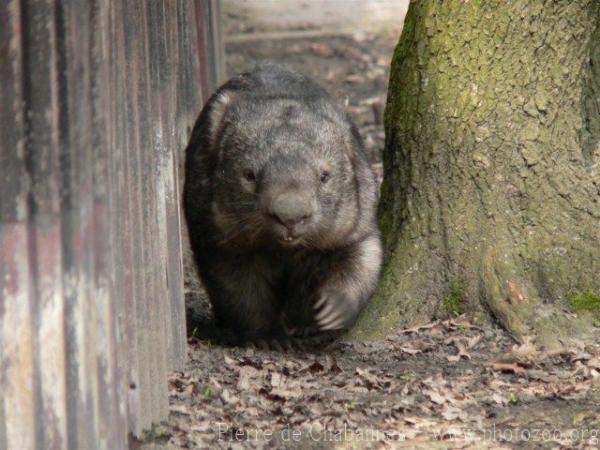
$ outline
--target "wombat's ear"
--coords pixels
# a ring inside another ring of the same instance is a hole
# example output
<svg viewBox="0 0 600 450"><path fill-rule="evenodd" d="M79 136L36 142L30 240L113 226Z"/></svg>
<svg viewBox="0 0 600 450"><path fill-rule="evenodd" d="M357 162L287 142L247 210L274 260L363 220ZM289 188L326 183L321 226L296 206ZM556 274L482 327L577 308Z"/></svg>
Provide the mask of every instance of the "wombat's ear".
<svg viewBox="0 0 600 450"><path fill-rule="evenodd" d="M233 100L233 93L230 91L224 91L217 92L211 100L210 104L209 121L209 132L210 138L213 143L218 136L220 132L225 114L228 109L231 105Z"/></svg>

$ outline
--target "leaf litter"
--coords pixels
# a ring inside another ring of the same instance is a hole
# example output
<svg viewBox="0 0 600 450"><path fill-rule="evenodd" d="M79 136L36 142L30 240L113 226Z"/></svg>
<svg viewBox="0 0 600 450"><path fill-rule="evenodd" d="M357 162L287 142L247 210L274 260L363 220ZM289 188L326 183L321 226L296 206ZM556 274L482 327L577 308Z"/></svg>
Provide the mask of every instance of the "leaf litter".
<svg viewBox="0 0 600 450"><path fill-rule="evenodd" d="M598 368L600 345L584 345L580 348L552 353L539 348L531 341L516 346L500 329L459 326L458 318L400 331L383 341L363 343L334 341L324 346L286 352L219 346L209 341L189 338L189 364L184 372L172 372L169 379L170 417L168 422L159 426L159 433L171 448L373 448L529 448L597 448L600 408L598 404ZM524 439L536 430L540 437L535 441ZM554 430L543 438L541 432Z"/></svg>

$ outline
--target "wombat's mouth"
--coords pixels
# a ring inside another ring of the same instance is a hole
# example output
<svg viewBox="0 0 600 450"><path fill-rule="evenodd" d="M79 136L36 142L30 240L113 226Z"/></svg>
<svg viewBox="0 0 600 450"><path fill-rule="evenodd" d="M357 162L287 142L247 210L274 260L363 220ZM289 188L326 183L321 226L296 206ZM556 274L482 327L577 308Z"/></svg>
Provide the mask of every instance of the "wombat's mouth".
<svg viewBox="0 0 600 450"><path fill-rule="evenodd" d="M293 225L289 225L285 226L277 221L272 222L271 232L276 241L283 247L292 247L298 245L303 239L308 229L307 224L303 221Z"/></svg>
<svg viewBox="0 0 600 450"><path fill-rule="evenodd" d="M301 240L301 236L294 236L289 234L285 234L287 235L280 236L279 241L282 245L287 247L291 246L295 246Z"/></svg>
<svg viewBox="0 0 600 450"><path fill-rule="evenodd" d="M283 247L293 247L298 245L302 241L304 233L298 233L288 229L282 232L280 231L276 233L276 237L279 244Z"/></svg>

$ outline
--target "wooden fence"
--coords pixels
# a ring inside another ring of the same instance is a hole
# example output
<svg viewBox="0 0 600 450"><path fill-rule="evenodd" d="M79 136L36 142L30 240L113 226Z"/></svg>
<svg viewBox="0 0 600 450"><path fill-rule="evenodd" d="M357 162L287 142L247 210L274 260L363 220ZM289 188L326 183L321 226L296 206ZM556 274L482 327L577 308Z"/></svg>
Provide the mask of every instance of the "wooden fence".
<svg viewBox="0 0 600 450"><path fill-rule="evenodd" d="M0 4L0 449L126 449L129 432L137 435L168 415L167 370L182 368L186 357L178 172L182 152L195 117L219 76L218 4L211 0L3 0Z"/></svg>

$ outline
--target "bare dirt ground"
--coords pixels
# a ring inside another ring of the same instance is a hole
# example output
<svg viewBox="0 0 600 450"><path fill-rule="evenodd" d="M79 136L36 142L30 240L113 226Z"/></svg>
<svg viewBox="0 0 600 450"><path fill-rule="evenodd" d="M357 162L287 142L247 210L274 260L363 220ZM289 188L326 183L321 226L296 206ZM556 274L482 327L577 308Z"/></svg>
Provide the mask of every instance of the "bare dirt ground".
<svg viewBox="0 0 600 450"><path fill-rule="evenodd" d="M548 353L530 343L517 345L493 325L476 326L461 316L397 332L384 341L364 343L336 341L286 353L228 346L226 336L212 323L209 308L196 280L189 276L187 285L190 314L189 364L184 372L172 373L169 380L171 416L168 422L153 429L141 445L194 449L241 448L297 449L470 448L598 448L600 444L600 345L580 345L566 352ZM382 124L389 64L399 31L383 27L358 34L339 33L297 25L290 34L252 20L251 12L231 7L231 2L225 4L225 29L232 38L227 46L227 69L232 75L263 59L282 62L321 81L333 93L348 100L348 109L361 131L374 168L381 174L381 151L385 142Z"/></svg>

